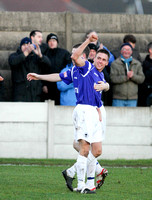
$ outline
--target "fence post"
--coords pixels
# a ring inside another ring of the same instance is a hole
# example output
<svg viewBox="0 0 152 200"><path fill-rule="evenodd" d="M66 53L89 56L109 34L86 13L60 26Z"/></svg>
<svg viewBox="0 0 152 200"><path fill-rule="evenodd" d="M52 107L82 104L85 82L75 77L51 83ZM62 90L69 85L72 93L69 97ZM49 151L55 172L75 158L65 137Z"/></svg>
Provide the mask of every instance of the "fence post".
<svg viewBox="0 0 152 200"><path fill-rule="evenodd" d="M48 121L47 134L47 139L46 144L47 142L47 158L54 158L54 114L55 108L54 101L48 100L48 119L47 123Z"/></svg>
<svg viewBox="0 0 152 200"><path fill-rule="evenodd" d="M72 16L71 12L66 12L65 17L65 23L66 21L65 25L65 29L66 43L66 48L70 53L72 49Z"/></svg>

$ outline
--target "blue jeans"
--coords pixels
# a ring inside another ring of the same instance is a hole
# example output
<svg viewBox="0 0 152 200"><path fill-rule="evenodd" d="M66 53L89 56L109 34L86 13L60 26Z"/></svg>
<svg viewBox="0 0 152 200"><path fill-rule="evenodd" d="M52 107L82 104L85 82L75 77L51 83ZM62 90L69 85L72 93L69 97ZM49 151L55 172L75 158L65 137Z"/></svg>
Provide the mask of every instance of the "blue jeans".
<svg viewBox="0 0 152 200"><path fill-rule="evenodd" d="M137 100L127 100L113 99L112 104L112 106L121 107L136 107L137 105Z"/></svg>

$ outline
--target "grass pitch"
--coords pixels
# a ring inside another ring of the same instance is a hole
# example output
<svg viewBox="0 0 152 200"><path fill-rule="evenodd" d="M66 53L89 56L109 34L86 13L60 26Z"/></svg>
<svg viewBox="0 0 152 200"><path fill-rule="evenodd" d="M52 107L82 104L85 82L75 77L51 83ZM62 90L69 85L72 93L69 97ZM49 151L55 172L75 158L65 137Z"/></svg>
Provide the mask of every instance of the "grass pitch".
<svg viewBox="0 0 152 200"><path fill-rule="evenodd" d="M98 190L97 189L96 194L81 194L72 192L67 189L63 178L61 172L65 169L72 165L75 162L72 160L46 160L16 159L0 159L0 200L72 200L84 200L88 200L92 199L97 200L101 199L104 200L152 200L152 160L145 160L127 161L123 160L109 161L103 160L99 162L106 167L110 174L106 177L104 185ZM74 180L74 186L76 186L77 180ZM10 164L12 165L5 165Z"/></svg>

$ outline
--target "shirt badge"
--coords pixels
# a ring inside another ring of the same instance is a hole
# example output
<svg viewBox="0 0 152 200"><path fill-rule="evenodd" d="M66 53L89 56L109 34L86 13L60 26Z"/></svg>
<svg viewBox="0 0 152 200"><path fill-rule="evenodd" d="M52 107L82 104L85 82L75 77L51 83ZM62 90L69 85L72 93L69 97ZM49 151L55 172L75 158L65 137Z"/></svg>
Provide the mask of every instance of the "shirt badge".
<svg viewBox="0 0 152 200"><path fill-rule="evenodd" d="M67 72L64 72L63 74L65 79L67 76Z"/></svg>

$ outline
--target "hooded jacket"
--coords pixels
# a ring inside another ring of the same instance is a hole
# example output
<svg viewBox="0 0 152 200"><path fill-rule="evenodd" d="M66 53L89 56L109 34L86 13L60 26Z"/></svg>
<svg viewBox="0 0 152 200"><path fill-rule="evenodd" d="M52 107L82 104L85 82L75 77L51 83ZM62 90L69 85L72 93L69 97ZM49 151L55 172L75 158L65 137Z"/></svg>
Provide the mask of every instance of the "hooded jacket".
<svg viewBox="0 0 152 200"><path fill-rule="evenodd" d="M65 82L64 84L64 81L59 81L61 82L57 82L57 87L60 92L60 105L72 106L76 106L76 100L77 102L76 98L75 91L73 83L70 83L68 86ZM73 64L69 65L68 65L63 69L61 71L62 74L64 72L67 71L73 67Z"/></svg>

